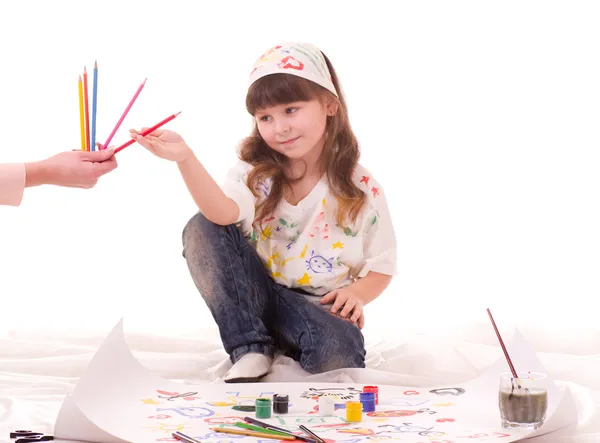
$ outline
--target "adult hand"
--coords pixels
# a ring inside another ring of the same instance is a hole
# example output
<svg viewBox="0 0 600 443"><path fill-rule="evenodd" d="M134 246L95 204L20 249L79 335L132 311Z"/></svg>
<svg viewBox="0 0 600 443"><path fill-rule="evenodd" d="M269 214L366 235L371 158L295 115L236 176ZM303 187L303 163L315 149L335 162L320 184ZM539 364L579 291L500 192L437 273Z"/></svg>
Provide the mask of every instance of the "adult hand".
<svg viewBox="0 0 600 443"><path fill-rule="evenodd" d="M94 187L100 177L112 171L117 167L117 162L112 148L104 150L92 151L82 151L78 150L59 153L45 160L26 164L26 187L48 184L64 187L85 188L90 188Z"/></svg>

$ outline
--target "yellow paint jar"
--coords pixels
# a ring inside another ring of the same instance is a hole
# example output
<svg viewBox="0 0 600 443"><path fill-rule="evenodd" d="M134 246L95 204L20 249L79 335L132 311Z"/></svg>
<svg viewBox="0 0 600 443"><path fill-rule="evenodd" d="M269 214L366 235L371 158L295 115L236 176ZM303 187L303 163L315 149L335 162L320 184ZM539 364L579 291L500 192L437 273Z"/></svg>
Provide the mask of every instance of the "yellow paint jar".
<svg viewBox="0 0 600 443"><path fill-rule="evenodd" d="M360 422L362 419L362 403L359 401L351 401L346 403L346 422Z"/></svg>

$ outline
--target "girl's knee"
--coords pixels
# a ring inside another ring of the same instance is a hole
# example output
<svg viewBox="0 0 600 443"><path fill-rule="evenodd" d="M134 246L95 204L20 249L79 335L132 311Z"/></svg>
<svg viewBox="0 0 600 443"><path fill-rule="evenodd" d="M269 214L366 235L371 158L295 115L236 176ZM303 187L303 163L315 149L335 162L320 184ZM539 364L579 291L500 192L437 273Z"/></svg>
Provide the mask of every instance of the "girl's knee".
<svg viewBox="0 0 600 443"><path fill-rule="evenodd" d="M183 230L182 235L182 243L183 247L182 254L186 260L196 262L201 258L204 252L208 252L211 248L207 248L210 244L210 239L217 237L214 235L217 226L209 220L200 212L198 212L188 221Z"/></svg>
<svg viewBox="0 0 600 443"><path fill-rule="evenodd" d="M214 227L210 225L217 226L209 220L200 212L198 212L187 222L183 230L182 234L182 238L184 247L186 243L192 242L201 237L205 232Z"/></svg>
<svg viewBox="0 0 600 443"><path fill-rule="evenodd" d="M199 211L188 221L183 230L182 234L183 256L186 257L188 251L211 250L218 246L222 232L227 227L216 224L208 219Z"/></svg>
<svg viewBox="0 0 600 443"><path fill-rule="evenodd" d="M314 374L340 369L349 368L365 368L365 359L364 338L360 330L352 324L348 322L344 327L339 327L330 334L323 334L319 337L313 338L311 350L302 353L301 362L301 366L308 372Z"/></svg>

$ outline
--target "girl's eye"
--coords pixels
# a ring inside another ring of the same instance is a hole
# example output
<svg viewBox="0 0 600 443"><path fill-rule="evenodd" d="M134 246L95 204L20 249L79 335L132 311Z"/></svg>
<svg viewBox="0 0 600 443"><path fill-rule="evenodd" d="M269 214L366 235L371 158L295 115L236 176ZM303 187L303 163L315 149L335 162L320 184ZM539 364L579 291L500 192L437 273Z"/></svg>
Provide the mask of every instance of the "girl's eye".
<svg viewBox="0 0 600 443"><path fill-rule="evenodd" d="M286 109L286 113L290 114L296 112L298 108L294 107L291 107Z"/></svg>
<svg viewBox="0 0 600 443"><path fill-rule="evenodd" d="M265 115L266 116L261 116L260 119L260 121L267 122L269 118L269 116Z"/></svg>

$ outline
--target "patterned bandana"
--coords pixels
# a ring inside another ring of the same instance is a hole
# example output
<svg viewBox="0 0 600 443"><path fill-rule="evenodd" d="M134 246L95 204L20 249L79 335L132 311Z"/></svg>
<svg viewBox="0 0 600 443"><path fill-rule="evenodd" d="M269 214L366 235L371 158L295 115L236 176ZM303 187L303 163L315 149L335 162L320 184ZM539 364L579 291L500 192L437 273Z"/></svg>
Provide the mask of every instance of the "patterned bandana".
<svg viewBox="0 0 600 443"><path fill-rule="evenodd" d="M256 80L268 75L278 73L284 73L298 76L314 82L329 90L336 96L338 95L332 82L331 76L324 58L320 50L311 44L294 42L292 43L286 43L273 47L263 54L255 63L249 79L249 85L253 84Z"/></svg>

